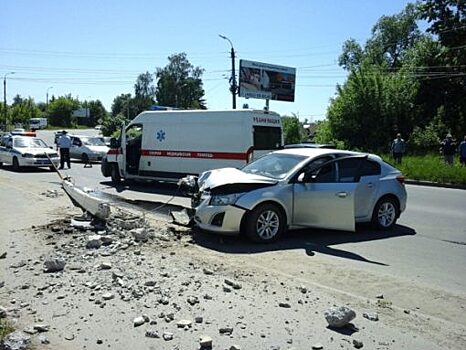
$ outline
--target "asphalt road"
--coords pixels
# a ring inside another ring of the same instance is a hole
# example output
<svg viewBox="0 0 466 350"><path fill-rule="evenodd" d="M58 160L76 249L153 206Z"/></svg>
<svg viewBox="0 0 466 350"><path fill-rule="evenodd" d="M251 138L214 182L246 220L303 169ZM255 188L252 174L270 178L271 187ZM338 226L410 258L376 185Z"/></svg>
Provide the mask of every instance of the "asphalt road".
<svg viewBox="0 0 466 350"><path fill-rule="evenodd" d="M246 263L279 270L287 274L302 274L303 265L315 274L313 278L319 285L358 296L374 295L380 292L392 295L395 302L402 307L410 303L422 304L429 315L438 315L436 310L442 307L442 302L448 302L457 297L458 305L466 299L466 215L466 191L460 190L407 185L408 197L408 206L395 229L390 232L377 232L366 226L359 227L356 233L316 230L304 230L291 232L278 242L271 245L255 245L242 238L225 238L210 234L197 235L196 240L200 246L227 255L232 259L248 259ZM72 169L64 171L73 177L76 185L97 189L111 196L110 198L132 201L145 210L154 210L164 216L176 206L189 206L190 199L179 195L175 185L156 183L113 187L107 178L102 177L99 163L88 169L81 162L72 162ZM39 181L49 183L52 189L59 185L57 175L48 171L34 170L17 174L6 168L1 170L2 176L15 177L20 187ZM264 256L268 257L266 267L260 262ZM54 137L46 131L43 139ZM415 287L418 293L410 292ZM89 134L98 133L92 129ZM170 204L159 208L164 203Z"/></svg>

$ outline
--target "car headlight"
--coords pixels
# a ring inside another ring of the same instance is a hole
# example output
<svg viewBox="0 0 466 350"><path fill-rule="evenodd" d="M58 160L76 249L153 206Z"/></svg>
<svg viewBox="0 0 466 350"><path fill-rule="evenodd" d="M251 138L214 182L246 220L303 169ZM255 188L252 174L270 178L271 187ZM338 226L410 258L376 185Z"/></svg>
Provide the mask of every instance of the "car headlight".
<svg viewBox="0 0 466 350"><path fill-rule="evenodd" d="M214 195L211 197L210 204L216 206L224 206L233 204L245 193L235 193L237 194L219 195Z"/></svg>
<svg viewBox="0 0 466 350"><path fill-rule="evenodd" d="M25 158L34 158L34 155L29 153L25 153L21 155Z"/></svg>

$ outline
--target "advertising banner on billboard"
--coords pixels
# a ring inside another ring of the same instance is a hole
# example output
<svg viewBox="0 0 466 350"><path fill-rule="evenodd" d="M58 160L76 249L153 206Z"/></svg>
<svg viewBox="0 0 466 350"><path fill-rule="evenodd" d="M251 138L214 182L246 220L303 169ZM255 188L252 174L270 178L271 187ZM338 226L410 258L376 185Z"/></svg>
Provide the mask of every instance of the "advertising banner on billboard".
<svg viewBox="0 0 466 350"><path fill-rule="evenodd" d="M293 102L295 93L296 69L294 68L252 61L240 60L239 89L239 97L264 99Z"/></svg>

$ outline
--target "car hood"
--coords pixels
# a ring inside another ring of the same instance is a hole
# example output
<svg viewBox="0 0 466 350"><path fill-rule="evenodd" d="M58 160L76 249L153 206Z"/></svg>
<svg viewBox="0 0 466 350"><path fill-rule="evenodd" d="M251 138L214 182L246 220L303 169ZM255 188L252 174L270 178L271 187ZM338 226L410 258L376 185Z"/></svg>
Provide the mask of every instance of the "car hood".
<svg viewBox="0 0 466 350"><path fill-rule="evenodd" d="M30 148L26 147L22 147L20 148L16 148L14 149L22 154L28 153L30 154L37 155L46 153L50 155L51 154L56 154L58 153L54 150L49 148L36 148L38 147Z"/></svg>
<svg viewBox="0 0 466 350"><path fill-rule="evenodd" d="M264 176L246 173L238 169L234 168L224 168L207 171L202 173L198 180L199 191L202 191L208 189L212 189L220 187L227 185L236 184L255 184L272 185L277 183L279 181Z"/></svg>

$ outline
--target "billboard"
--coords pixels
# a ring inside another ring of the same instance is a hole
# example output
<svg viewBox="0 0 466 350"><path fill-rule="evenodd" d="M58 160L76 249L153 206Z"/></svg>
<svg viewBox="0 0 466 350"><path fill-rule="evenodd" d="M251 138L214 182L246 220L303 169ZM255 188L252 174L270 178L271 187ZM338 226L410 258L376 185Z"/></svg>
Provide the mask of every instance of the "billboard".
<svg viewBox="0 0 466 350"><path fill-rule="evenodd" d="M239 87L239 97L264 99L293 102L295 93L296 69L294 68L257 62L254 61L240 60Z"/></svg>
<svg viewBox="0 0 466 350"><path fill-rule="evenodd" d="M73 110L72 113L72 117L81 118L85 118L90 116L90 112L89 108L78 108L80 109Z"/></svg>

